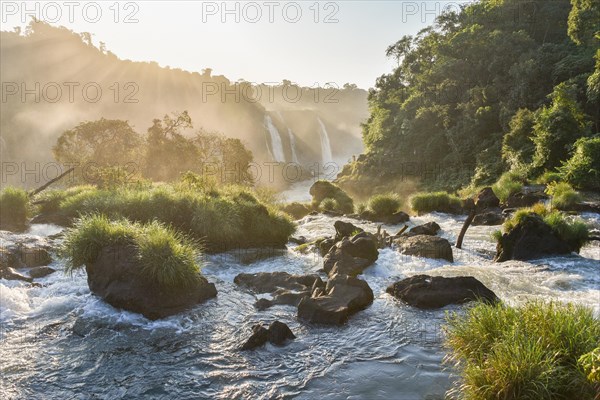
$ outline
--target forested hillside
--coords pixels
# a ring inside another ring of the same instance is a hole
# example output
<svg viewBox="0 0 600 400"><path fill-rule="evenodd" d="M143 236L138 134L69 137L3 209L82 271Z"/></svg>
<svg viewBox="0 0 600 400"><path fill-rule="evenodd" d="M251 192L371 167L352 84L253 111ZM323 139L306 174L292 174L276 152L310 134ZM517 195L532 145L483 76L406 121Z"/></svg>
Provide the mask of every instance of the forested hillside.
<svg viewBox="0 0 600 400"><path fill-rule="evenodd" d="M504 172L509 171L525 178L534 178L547 171L553 171L571 156L577 139L600 132L600 55L599 44L600 4L592 0L559 0L526 2L515 0L485 0L464 7L461 12L442 13L434 25L421 31L415 36L405 36L388 48L387 55L397 60L397 68L377 79L376 86L369 93L370 116L362 128L366 151L357 161L346 166L338 179L344 186L364 189L388 185L394 181L417 180L424 188L454 190L468 185L475 186L492 183Z"/></svg>

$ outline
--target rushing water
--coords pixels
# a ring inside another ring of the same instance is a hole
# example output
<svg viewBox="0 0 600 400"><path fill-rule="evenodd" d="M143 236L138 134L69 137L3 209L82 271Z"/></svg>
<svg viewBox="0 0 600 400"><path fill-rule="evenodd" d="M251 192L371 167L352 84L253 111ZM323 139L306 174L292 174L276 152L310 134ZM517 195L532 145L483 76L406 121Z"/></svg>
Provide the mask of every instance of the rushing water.
<svg viewBox="0 0 600 400"><path fill-rule="evenodd" d="M1 378L0 397L4 399L133 398L167 399L234 398L261 399L273 398L326 399L442 399L455 378L450 367L442 364L444 352L440 327L446 311L459 310L457 306L433 311L418 310L401 303L385 293L385 287L398 279L420 273L449 276L474 275L507 302L516 303L532 298L574 301L593 307L600 313L600 248L597 242L582 249L582 256L557 257L528 262L493 263L490 259L495 249L489 235L496 227L470 227L462 250L454 249L455 263L405 256L391 249L381 250L379 260L362 275L374 291L375 300L371 306L355 315L342 328L306 324L296 319L296 308L289 306L275 306L261 313L252 306L258 297L237 288L232 279L240 272L283 271L294 273L314 273L322 267L322 260L314 254L303 255L290 248L263 259L250 251L231 252L208 257L203 272L217 287L219 296L187 312L162 320L152 322L136 314L117 310L90 294L84 272L67 277L61 271L39 280L43 287L32 287L21 282L0 280L0 372ZM238 348L250 334L250 327L257 322L269 322L276 319L287 323L298 338L284 347L267 346L253 351L241 352ZM308 216L300 221L297 234L310 238L333 234L333 219L325 216ZM416 224L435 219L441 226L443 236L454 242L464 218L439 213L411 219ZM31 233L45 235L56 233L56 226L33 226ZM598 229L600 223L599 215L587 214L583 218ZM358 224L374 232L375 224ZM63 269L62 261L56 261L52 266ZM387 226L388 231L395 232L400 226Z"/></svg>
<svg viewBox="0 0 600 400"><path fill-rule="evenodd" d="M318 122L320 127L319 133L320 135L322 155L322 160L323 166L333 162L332 152L329 138L328 133L324 124L320 118L318 118Z"/></svg>
<svg viewBox="0 0 600 400"><path fill-rule="evenodd" d="M285 157L281 137L279 132L273 123L271 116L267 115L265 117L265 125L270 135L270 148L273 159L277 162L285 162Z"/></svg>

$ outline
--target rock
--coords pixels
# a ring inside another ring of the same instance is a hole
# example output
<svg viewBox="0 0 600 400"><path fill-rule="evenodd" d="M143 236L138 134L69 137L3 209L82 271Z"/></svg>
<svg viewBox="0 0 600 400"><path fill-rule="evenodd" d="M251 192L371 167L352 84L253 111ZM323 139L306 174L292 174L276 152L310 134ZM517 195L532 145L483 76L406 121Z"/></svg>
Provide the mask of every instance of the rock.
<svg viewBox="0 0 600 400"><path fill-rule="evenodd" d="M255 303L255 307L259 310L264 310L274 305L290 305L297 306L303 297L310 296L314 289L318 287L324 288L325 284L318 275L292 275L285 272L262 272L254 274L239 274L234 279L235 283L248 289L255 293L272 293L272 299L260 299Z"/></svg>
<svg viewBox="0 0 600 400"><path fill-rule="evenodd" d="M378 257L377 243L366 233L362 232L351 238L344 238L333 247L330 250L324 257L324 270L330 276L339 273L346 275L355 276L374 263Z"/></svg>
<svg viewBox="0 0 600 400"><path fill-rule="evenodd" d="M276 320L276 321L272 322L268 330L268 341L273 344L279 346L284 344L286 340L290 339L295 339L296 337L291 330L286 324Z"/></svg>
<svg viewBox="0 0 600 400"><path fill-rule="evenodd" d="M341 325L353 314L369 306L373 301L373 292L366 282L357 278L339 274L332 277L327 283L324 294L317 297L306 297L302 299L298 307L298 318L314 323Z"/></svg>
<svg viewBox="0 0 600 400"><path fill-rule="evenodd" d="M424 235L417 235L415 236L401 237L395 241L396 243L403 254L436 259L444 259L453 263L453 257L451 245L447 240L436 236Z"/></svg>
<svg viewBox="0 0 600 400"><path fill-rule="evenodd" d="M273 321L267 330L262 324L252 326L253 334L242 347L241 350L250 350L262 346L268 342L280 346L284 344L289 339L294 339L296 337L287 325L279 321Z"/></svg>
<svg viewBox="0 0 600 400"><path fill-rule="evenodd" d="M345 237L350 237L356 234L364 231L363 229L352 224L339 220L334 222L334 227L336 231L335 240L336 242L340 240Z"/></svg>
<svg viewBox="0 0 600 400"><path fill-rule="evenodd" d="M29 270L28 272L31 277L35 279L44 277L51 274L55 272L56 270L50 267L46 266L38 266L40 267L35 267Z"/></svg>
<svg viewBox="0 0 600 400"><path fill-rule="evenodd" d="M520 223L509 232L503 234L497 245L497 249L495 261L500 262L511 260L528 260L542 258L550 255L563 254L568 254L572 252L579 252L579 247L575 244L571 244L559 238L552 230L550 226L546 224L540 216L534 213L530 213L527 216L523 217Z"/></svg>
<svg viewBox="0 0 600 400"><path fill-rule="evenodd" d="M251 336L241 348L241 350L251 350L262 346L267 343L269 334L268 329L261 325L257 324L252 327L253 334Z"/></svg>
<svg viewBox="0 0 600 400"><path fill-rule="evenodd" d="M426 309L439 308L451 304L460 304L471 301L480 300L490 303L494 303L499 301L498 297L489 289L479 281L473 277L468 276L447 278L438 276L418 275L407 278L395 283L387 288L388 293L412 306Z"/></svg>
<svg viewBox="0 0 600 400"><path fill-rule="evenodd" d="M479 192L475 198L475 205L478 209L482 209L499 207L500 201L493 191L491 187L485 187Z"/></svg>
<svg viewBox="0 0 600 400"><path fill-rule="evenodd" d="M360 215L360 217L366 220L373 222L378 222L391 225L396 225L401 223L406 222L410 219L409 215L404 212L399 211L391 215L385 216L379 216L374 213L370 210L364 210Z"/></svg>
<svg viewBox="0 0 600 400"><path fill-rule="evenodd" d="M0 231L0 241L1 245L0 252L0 269L7 267L16 268L28 268L46 265L52 261L49 251L51 246L49 242L44 238L35 235L21 234L15 234L5 231Z"/></svg>
<svg viewBox="0 0 600 400"><path fill-rule="evenodd" d="M216 296L217 292L215 286L199 274L197 281L191 282L190 287L183 290L167 291L150 282L141 275L136 249L131 246L109 246L102 248L95 262L86 264L88 285L91 291L113 306L119 308L142 314L149 319L157 319L176 314L192 307L208 299Z"/></svg>
<svg viewBox="0 0 600 400"><path fill-rule="evenodd" d="M416 226L410 229L408 233L410 235L429 235L434 236L438 233L441 228L436 222L432 221L421 225Z"/></svg>
<svg viewBox="0 0 600 400"><path fill-rule="evenodd" d="M320 254L323 258L326 255L335 244L336 243L335 239L331 238L327 238L319 242L319 248Z"/></svg>
<svg viewBox="0 0 600 400"><path fill-rule="evenodd" d="M302 245L307 243L307 239L303 236L299 236L301 237L290 237L288 241L297 245Z"/></svg>
<svg viewBox="0 0 600 400"><path fill-rule="evenodd" d="M0 269L0 279L13 280L18 280L27 282L31 283L32 282L32 278L19 273L12 268L10 267L7 267Z"/></svg>
<svg viewBox="0 0 600 400"><path fill-rule="evenodd" d="M472 226L477 226L481 225L490 226L500 225L504 222L504 218L501 210L499 208L498 211L488 211L475 215L475 216L472 222Z"/></svg>
<svg viewBox="0 0 600 400"><path fill-rule="evenodd" d="M301 203L295 202L286 205L282 207L282 211L288 214L297 220L301 219L307 215L311 212L311 208L307 205Z"/></svg>
<svg viewBox="0 0 600 400"><path fill-rule="evenodd" d="M544 193L532 192L526 192L522 191L510 195L504 204L504 208L516 208L529 207L543 200L547 199L547 197Z"/></svg>

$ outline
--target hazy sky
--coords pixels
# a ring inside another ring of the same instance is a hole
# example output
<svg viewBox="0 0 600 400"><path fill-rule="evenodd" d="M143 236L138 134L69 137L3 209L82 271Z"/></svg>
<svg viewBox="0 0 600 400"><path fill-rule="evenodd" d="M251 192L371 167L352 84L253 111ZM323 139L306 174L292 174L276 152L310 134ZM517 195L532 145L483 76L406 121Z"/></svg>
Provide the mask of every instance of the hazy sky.
<svg viewBox="0 0 600 400"><path fill-rule="evenodd" d="M2 1L2 30L11 30L15 25L24 26L31 16L55 25L62 25L77 32L91 32L95 43L104 42L107 48L121 58L139 61L156 61L163 66L167 65L193 71L212 68L214 74L222 74L233 80L242 79L257 83L280 82L283 78L307 86L332 82L339 85L350 82L364 88L371 87L378 76L391 70L394 62L385 57L385 48L406 34L414 34L433 22L436 15L446 8L457 9L464 1L310 1L289 1L136 1L106 2L66 1L42 2Z"/></svg>

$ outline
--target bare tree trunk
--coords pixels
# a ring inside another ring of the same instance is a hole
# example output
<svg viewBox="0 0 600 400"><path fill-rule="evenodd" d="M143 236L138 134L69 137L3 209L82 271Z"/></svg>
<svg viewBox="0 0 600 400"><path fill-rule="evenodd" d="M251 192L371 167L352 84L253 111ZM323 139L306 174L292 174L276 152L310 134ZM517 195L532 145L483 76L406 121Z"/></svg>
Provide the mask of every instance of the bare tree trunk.
<svg viewBox="0 0 600 400"><path fill-rule="evenodd" d="M52 184L61 179L75 169L76 168L72 167L57 177L51 180L40 187L30 192L28 195L30 198L34 196L44 190Z"/></svg>
<svg viewBox="0 0 600 400"><path fill-rule="evenodd" d="M462 247L462 243L467 230L474 218L476 213L476 209L472 208L469 214L462 227L456 243L456 248L461 249Z"/></svg>

